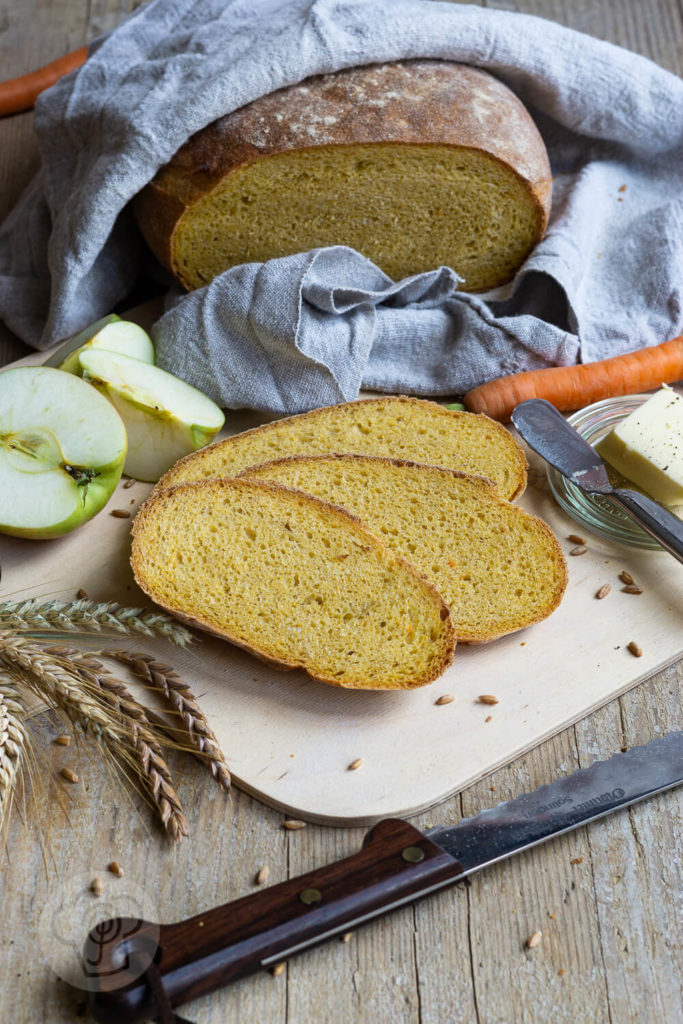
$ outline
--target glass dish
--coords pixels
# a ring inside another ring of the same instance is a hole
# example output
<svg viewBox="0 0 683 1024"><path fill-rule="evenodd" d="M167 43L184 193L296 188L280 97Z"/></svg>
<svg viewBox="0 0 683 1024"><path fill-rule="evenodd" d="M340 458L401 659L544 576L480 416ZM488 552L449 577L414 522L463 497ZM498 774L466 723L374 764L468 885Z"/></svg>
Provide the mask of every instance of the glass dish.
<svg viewBox="0 0 683 1024"><path fill-rule="evenodd" d="M600 495L587 495L551 466L547 466L547 479L554 498L568 515L591 532L613 541L637 548L663 551L661 546L607 497ZM646 393L607 399L589 406L569 416L567 421L593 446L619 422L645 402L651 395ZM608 474L613 485L640 490L609 467Z"/></svg>

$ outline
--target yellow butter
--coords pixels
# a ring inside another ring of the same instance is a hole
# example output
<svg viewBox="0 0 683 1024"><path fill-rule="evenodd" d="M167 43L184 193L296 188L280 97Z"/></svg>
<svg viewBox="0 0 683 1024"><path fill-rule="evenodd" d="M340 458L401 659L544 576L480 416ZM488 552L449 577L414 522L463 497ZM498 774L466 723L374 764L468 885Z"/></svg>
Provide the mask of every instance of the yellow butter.
<svg viewBox="0 0 683 1024"><path fill-rule="evenodd" d="M655 500L670 506L683 505L683 398L670 388L664 387L620 423L596 446L600 455L624 476L649 493Z"/></svg>

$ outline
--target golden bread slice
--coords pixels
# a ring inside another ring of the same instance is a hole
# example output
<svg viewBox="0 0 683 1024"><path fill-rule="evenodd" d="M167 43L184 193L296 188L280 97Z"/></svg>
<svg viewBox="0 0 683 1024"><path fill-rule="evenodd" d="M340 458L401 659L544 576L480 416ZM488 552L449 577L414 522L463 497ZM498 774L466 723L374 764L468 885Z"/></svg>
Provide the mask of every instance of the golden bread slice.
<svg viewBox="0 0 683 1024"><path fill-rule="evenodd" d="M183 482L216 477L236 476L248 467L284 456L302 454L348 453L391 457L432 464L488 477L494 481L503 497L512 500L522 493L526 484L527 462L521 447L502 425L482 415L447 410L434 402L400 396L365 399L323 408L270 423L215 443L180 460L160 480L156 488L161 489Z"/></svg>
<svg viewBox="0 0 683 1024"><path fill-rule="evenodd" d="M264 659L286 668L301 668L320 681L351 688L378 689L413 688L436 679L452 661L455 639L448 609L440 594L413 566L391 551L349 512L314 497L272 482L225 479L186 484L151 494L134 522L131 564L138 584L156 603L190 624L217 634Z"/></svg>
<svg viewBox="0 0 683 1024"><path fill-rule="evenodd" d="M398 554L411 561L439 591L450 608L457 639L466 642L487 641L543 620L559 605L568 581L563 551L547 524L499 497L494 485L488 480L433 466L349 454L285 458L244 470L245 478L273 480L342 506L361 518L372 532Z"/></svg>

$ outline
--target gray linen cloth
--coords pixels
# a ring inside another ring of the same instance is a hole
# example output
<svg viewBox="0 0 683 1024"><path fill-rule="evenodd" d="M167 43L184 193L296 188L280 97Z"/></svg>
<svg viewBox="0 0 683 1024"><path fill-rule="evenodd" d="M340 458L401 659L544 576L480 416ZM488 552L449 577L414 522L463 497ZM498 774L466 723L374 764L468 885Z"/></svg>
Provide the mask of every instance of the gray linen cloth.
<svg viewBox="0 0 683 1024"><path fill-rule="evenodd" d="M291 413L356 397L360 388L435 396L459 393L488 378L522 369L591 360L661 342L683 331L683 82L642 57L534 16L428 0L152 0L110 35L94 43L87 64L40 97L34 117L43 167L0 230L0 317L27 342L41 349L103 315L127 294L146 255L126 204L194 131L261 95L315 74L380 61L422 57L462 61L488 70L509 85L530 109L548 146L554 177L553 213L546 237L530 255L506 297L476 297L459 291L458 267L441 268L395 283L362 255L342 245L231 269L200 290L183 296L172 290L167 310L153 329L160 364L207 392L224 407Z"/></svg>

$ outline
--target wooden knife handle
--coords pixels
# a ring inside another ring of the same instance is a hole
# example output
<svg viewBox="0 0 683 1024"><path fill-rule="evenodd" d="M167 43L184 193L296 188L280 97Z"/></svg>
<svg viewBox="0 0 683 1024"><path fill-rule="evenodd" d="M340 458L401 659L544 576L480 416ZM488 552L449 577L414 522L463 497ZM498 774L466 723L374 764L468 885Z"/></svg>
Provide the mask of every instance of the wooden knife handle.
<svg viewBox="0 0 683 1024"><path fill-rule="evenodd" d="M463 869L457 861L407 822L388 818L368 832L361 852L309 873L242 898L176 924L157 926L148 922L122 918L100 923L88 936L84 955L91 983L91 1011L97 1020L109 1024L124 1020L129 1024L157 1015L161 1011L143 974L153 959L171 1005L175 1007L345 931L351 927L457 880Z"/></svg>

